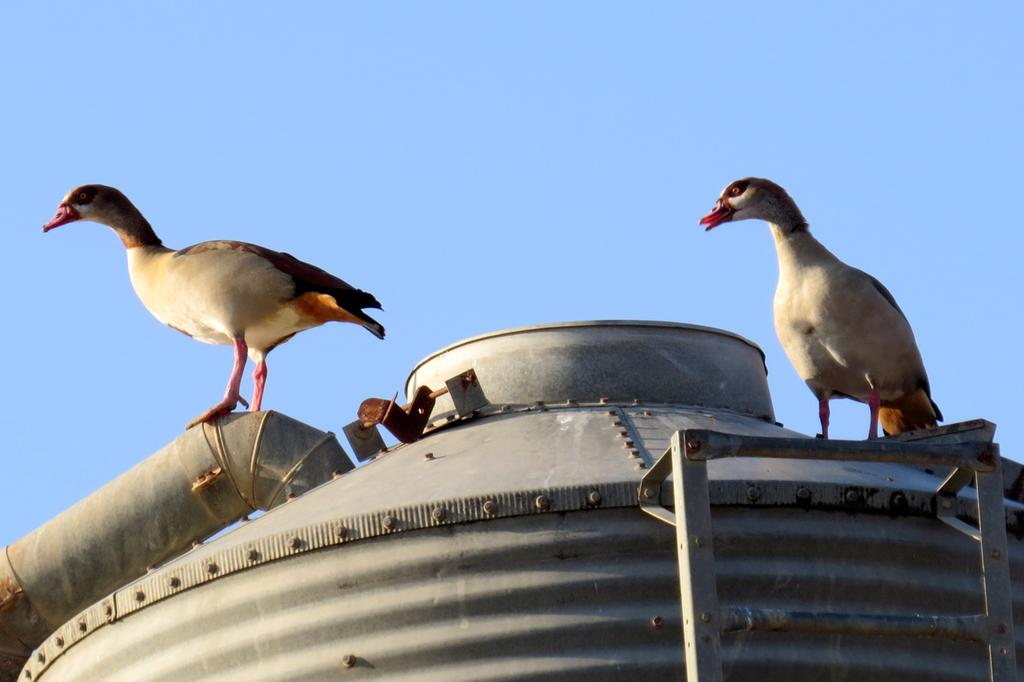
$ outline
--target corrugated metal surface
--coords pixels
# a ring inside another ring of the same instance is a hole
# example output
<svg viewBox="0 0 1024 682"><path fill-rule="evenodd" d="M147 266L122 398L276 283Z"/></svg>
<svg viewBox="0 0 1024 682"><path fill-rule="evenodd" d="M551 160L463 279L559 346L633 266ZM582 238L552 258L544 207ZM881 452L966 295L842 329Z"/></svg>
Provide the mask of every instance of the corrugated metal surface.
<svg viewBox="0 0 1024 682"><path fill-rule="evenodd" d="M634 399L610 405L531 404L525 382L507 396L523 408L454 422L348 473L169 563L74 618L41 647L25 672L48 681L111 680L340 680L681 679L682 659L674 531L636 508L638 480L677 429L701 428L759 436L797 436L768 421L725 410ZM978 548L972 541L927 516L933 513L935 489L945 474L900 465L749 459L713 461L709 468L720 598L724 604L800 610L967 614L979 611ZM723 636L726 671L729 680L983 680L987 663L983 646L965 642L758 632ZM657 327L659 348L665 333L711 335L704 331ZM532 363L530 352L502 356L501 363ZM1011 537L1012 556L1018 568L1024 555L1019 537ZM572 374L561 373L563 395L573 396ZM495 392L480 369L481 383L492 398ZM1022 598L1024 573L1012 576ZM1013 520L1024 507L1006 502ZM756 358L744 342L722 336ZM506 343L501 335L477 343ZM601 356L590 354L590 373Z"/></svg>
<svg viewBox="0 0 1024 682"><path fill-rule="evenodd" d="M672 530L630 509L543 515L419 531L294 556L212 582L133 614L115 626L102 628L54 662L45 679L150 682L180 680L341 680L679 679L682 663ZM980 589L975 573L976 546L949 529L924 519L861 515L854 522L842 512L716 508L715 519L722 602L810 610L884 610L905 614L939 610L952 614L979 610ZM782 633L744 633L723 637L727 678L734 680L985 680L986 660L981 644L870 637L828 637ZM351 670L341 666L345 655L357 657ZM1023 558L1019 541L1012 540L1014 559ZM661 630L651 625L655 615L665 620Z"/></svg>

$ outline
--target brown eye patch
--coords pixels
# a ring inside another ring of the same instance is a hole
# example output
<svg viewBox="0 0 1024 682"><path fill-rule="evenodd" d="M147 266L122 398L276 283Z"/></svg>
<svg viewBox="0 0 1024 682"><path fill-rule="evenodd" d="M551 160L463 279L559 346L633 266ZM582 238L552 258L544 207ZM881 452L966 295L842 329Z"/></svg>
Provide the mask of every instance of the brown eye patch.
<svg viewBox="0 0 1024 682"><path fill-rule="evenodd" d="M90 203L95 198L96 192L96 188L91 186L85 186L77 189L72 193L75 203L82 205Z"/></svg>
<svg viewBox="0 0 1024 682"><path fill-rule="evenodd" d="M732 185L729 189L727 194L731 197L737 197L744 193L749 183L743 182L737 182Z"/></svg>

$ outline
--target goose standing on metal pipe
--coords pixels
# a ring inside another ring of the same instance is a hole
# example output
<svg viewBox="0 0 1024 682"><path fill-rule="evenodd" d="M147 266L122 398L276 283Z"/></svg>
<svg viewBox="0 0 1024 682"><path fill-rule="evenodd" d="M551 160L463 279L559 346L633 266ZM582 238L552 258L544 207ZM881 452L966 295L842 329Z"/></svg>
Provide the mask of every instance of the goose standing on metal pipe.
<svg viewBox="0 0 1024 682"><path fill-rule="evenodd" d="M380 309L380 304L372 294L359 290L327 272L284 253L239 241L208 241L177 251L165 247L141 212L118 189L93 183L75 188L64 197L54 217L43 228L44 232L76 220L88 220L112 227L127 249L130 280L142 303L159 321L202 342L234 346L234 364L223 399L193 420L188 426L212 420L232 410L238 402L250 406L239 391L247 354L255 362L252 411L260 410L267 375L266 354L298 333L329 321L354 322L383 340L384 327L364 312L364 308Z"/></svg>
<svg viewBox="0 0 1024 682"><path fill-rule="evenodd" d="M709 230L725 222L748 219L763 219L770 224L779 262L779 278L774 299L774 324L781 344L797 372L818 399L822 436L828 439L829 399L844 396L870 405L869 438L876 438L878 421L887 435L935 426L943 415L932 399L929 382L910 324L890 292L875 278L842 262L811 235L808 224L795 202L782 187L769 180L751 177L738 180L725 187L711 212L699 221Z"/></svg>

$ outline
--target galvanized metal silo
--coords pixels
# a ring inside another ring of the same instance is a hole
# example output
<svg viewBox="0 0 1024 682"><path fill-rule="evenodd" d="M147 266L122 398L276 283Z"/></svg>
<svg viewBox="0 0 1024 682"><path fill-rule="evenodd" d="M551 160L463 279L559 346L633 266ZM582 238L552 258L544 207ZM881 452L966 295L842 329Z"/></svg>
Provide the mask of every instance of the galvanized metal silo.
<svg viewBox="0 0 1024 682"><path fill-rule="evenodd" d="M23 679L151 682L177 680L575 680L682 679L684 661L676 539L673 529L641 511L639 482L680 431L699 429L751 437L801 438L775 422L762 354L754 344L722 330L670 323L584 322L514 329L462 341L431 356L415 367L405 388L411 397L422 384L434 388L471 367L491 404L472 414L460 416L450 398L441 397L423 439L400 446L165 564L73 617L44 642L22 672ZM793 611L968 615L984 610L976 543L936 519L936 489L946 472L911 465L749 458L708 462L717 596L723 605ZM722 636L723 671L729 680L987 680L986 647L968 639L817 632L734 632ZM1005 499L1016 613L1021 616L1021 504ZM970 494L954 499L961 520L972 518ZM652 497L671 506L670 485Z"/></svg>

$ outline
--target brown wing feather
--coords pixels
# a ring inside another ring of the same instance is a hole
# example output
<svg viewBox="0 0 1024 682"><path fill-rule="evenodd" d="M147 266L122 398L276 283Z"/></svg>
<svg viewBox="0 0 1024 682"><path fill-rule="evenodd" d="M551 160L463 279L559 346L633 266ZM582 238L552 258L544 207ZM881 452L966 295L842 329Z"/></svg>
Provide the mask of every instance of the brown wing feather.
<svg viewBox="0 0 1024 682"><path fill-rule="evenodd" d="M232 250L249 252L264 258L280 271L290 276L295 284L295 294L296 298L308 292L328 294L334 298L339 306L363 322L363 326L380 338L384 338L384 329L382 325L361 310L365 308L381 309L381 304L372 294L356 288L337 277L318 267L300 260L288 253L275 251L255 244L230 240L218 240L199 243L179 250L176 255L187 255L219 250Z"/></svg>

